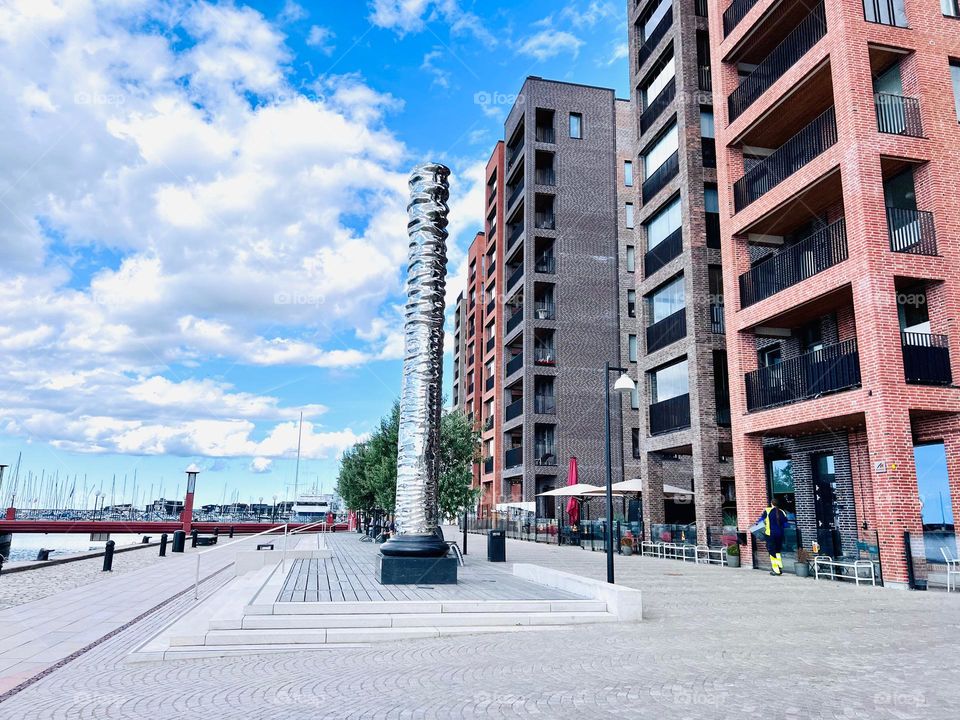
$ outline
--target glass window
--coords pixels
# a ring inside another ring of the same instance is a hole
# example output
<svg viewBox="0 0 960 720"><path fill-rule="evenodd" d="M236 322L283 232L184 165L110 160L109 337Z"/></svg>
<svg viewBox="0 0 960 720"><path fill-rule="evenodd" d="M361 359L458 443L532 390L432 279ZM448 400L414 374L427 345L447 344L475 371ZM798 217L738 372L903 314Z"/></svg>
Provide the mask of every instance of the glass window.
<svg viewBox="0 0 960 720"><path fill-rule="evenodd" d="M648 296L649 312L649 325L660 321L681 310L685 307L685 298L684 277L681 275L658 289Z"/></svg>
<svg viewBox="0 0 960 720"><path fill-rule="evenodd" d="M716 186L712 185L705 185L704 192L705 212L712 213L719 213L719 205L718 190Z"/></svg>
<svg viewBox="0 0 960 720"><path fill-rule="evenodd" d="M639 409L639 393L638 389L634 388L631 392L631 409Z"/></svg>
<svg viewBox="0 0 960 720"><path fill-rule="evenodd" d="M769 462L769 491L770 497L780 499L780 507L787 513L795 513L795 487L792 472L792 461L788 459L776 459Z"/></svg>
<svg viewBox="0 0 960 720"><path fill-rule="evenodd" d="M679 195L651 218L645 226L647 237L647 250L653 249L681 226L681 200Z"/></svg>
<svg viewBox="0 0 960 720"><path fill-rule="evenodd" d="M627 290L627 306L628 316L632 318L636 317L636 290Z"/></svg>
<svg viewBox="0 0 960 720"><path fill-rule="evenodd" d="M628 229L634 228L634 205L631 203L625 203L625 224Z"/></svg>
<svg viewBox="0 0 960 720"><path fill-rule="evenodd" d="M628 335L629 351L629 361L633 362L637 362L638 356L638 345L637 336L633 334Z"/></svg>
<svg viewBox="0 0 960 720"><path fill-rule="evenodd" d="M651 399L653 403L659 402L688 393L688 376L687 359L662 368L651 373Z"/></svg>
<svg viewBox="0 0 960 720"><path fill-rule="evenodd" d="M628 272L635 272L635 246L626 246L626 268Z"/></svg>
<svg viewBox="0 0 960 720"><path fill-rule="evenodd" d="M875 0L864 0L864 13L866 21L888 25L893 25L899 27L908 27L904 0L886 0L882 2L878 2Z"/></svg>
<svg viewBox="0 0 960 720"><path fill-rule="evenodd" d="M675 124L661 136L650 150L643 156L645 177L649 178L652 174L670 158L678 149L678 132L676 124Z"/></svg>
<svg viewBox="0 0 960 720"><path fill-rule="evenodd" d="M661 0L658 6L650 14L644 22L642 30L643 34L643 39L646 40L656 28L667 12L671 8L672 0Z"/></svg>
<svg viewBox="0 0 960 720"><path fill-rule="evenodd" d="M951 76L955 100L955 108L958 121L960 121L960 60L951 60L950 66Z"/></svg>
<svg viewBox="0 0 960 720"><path fill-rule="evenodd" d="M631 428L631 439L632 457L636 459L641 458L640 445L640 432L638 428Z"/></svg>
<svg viewBox="0 0 960 720"><path fill-rule="evenodd" d="M632 161L624 161L624 184L628 187L632 187L634 182L633 177L633 165Z"/></svg>
<svg viewBox="0 0 960 720"><path fill-rule="evenodd" d="M582 138L582 114L578 113L570 113L569 120L569 133L571 138L580 139Z"/></svg>
<svg viewBox="0 0 960 720"><path fill-rule="evenodd" d="M643 108L648 108L666 86L675 76L675 60L672 56L650 81L641 89Z"/></svg>
<svg viewBox="0 0 960 720"><path fill-rule="evenodd" d="M702 107L700 115L701 136L705 138L715 138L715 132L714 115L712 110L704 109Z"/></svg>
<svg viewBox="0 0 960 720"><path fill-rule="evenodd" d="M960 0L941 0L942 15L954 17L960 17Z"/></svg>

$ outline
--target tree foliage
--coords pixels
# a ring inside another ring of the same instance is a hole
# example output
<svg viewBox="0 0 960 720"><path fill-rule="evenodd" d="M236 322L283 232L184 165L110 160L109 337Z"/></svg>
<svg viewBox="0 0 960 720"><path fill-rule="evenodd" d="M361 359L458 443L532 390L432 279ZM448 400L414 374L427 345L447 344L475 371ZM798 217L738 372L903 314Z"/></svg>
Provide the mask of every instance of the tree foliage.
<svg viewBox="0 0 960 720"><path fill-rule="evenodd" d="M354 510L368 510L379 508L393 513L396 494L399 418L399 402L395 402L389 414L382 418L377 428L367 440L356 444L345 452L342 456L336 489L348 507ZM459 411L449 411L441 417L440 444L438 455L439 510L443 516L453 516L472 506L479 492L471 488L473 463L479 460L479 433L473 428L471 420Z"/></svg>

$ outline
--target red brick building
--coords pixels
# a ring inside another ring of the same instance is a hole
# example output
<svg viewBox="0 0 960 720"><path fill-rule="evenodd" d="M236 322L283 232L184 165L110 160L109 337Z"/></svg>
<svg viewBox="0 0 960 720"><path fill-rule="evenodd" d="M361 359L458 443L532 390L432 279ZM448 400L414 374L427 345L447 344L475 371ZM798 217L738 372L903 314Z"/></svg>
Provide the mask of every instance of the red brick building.
<svg viewBox="0 0 960 720"><path fill-rule="evenodd" d="M959 92L960 24L938 0L825 0L815 3L783 3L776 0L711 0L709 7L736 490L742 531L761 513L771 495L780 496L796 520L801 543L809 549L816 540L827 554L867 558L877 545L885 583L906 583L905 531L923 567L923 539L935 544L937 520L948 533L960 508L960 391L952 382L960 376L960 216L957 212L960 172ZM945 459L947 480L929 462L928 444Z"/></svg>

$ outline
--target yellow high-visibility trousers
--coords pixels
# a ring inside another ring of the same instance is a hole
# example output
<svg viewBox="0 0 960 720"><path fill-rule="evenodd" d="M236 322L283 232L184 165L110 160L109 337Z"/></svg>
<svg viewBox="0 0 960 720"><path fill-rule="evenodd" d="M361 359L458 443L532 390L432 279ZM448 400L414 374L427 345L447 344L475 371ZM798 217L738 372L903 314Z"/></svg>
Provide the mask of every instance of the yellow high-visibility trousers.
<svg viewBox="0 0 960 720"><path fill-rule="evenodd" d="M776 553L774 554L770 554L770 560L771 568L774 573L778 575L782 575L783 566L782 557L780 553Z"/></svg>

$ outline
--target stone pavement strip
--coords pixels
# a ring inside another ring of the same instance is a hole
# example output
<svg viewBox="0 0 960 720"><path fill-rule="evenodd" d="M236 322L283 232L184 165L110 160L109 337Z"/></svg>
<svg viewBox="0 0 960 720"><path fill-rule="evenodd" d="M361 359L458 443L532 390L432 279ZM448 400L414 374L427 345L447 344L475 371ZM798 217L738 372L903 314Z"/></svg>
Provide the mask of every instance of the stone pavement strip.
<svg viewBox="0 0 960 720"><path fill-rule="evenodd" d="M757 571L703 566L633 556L616 558L617 581L644 590L645 620L640 624L613 624L539 632L450 637L329 650L130 665L126 654L193 604L189 596L180 597L0 703L0 720L58 720L62 718L193 720L200 717L276 719L323 718L646 718L664 720L762 717L766 720L881 718L905 720L954 717L960 702L957 674L960 643L960 594L904 592L791 577L773 578ZM596 578L605 577L603 554L508 540L508 560L537 563ZM473 535L467 562L485 562L483 538Z"/></svg>

